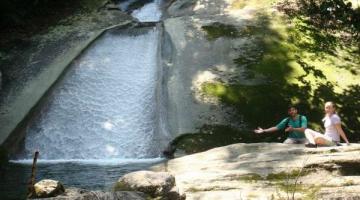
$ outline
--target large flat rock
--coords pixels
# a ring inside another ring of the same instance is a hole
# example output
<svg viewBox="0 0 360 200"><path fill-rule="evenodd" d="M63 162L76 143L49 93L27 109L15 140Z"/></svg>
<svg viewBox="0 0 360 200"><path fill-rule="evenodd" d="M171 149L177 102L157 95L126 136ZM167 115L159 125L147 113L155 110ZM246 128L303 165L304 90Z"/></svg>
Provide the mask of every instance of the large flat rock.
<svg viewBox="0 0 360 200"><path fill-rule="evenodd" d="M336 197L343 198L347 196L359 198L360 180L360 144L354 144L347 146L314 148L316 149L306 148L302 145L291 145L276 143L255 143L253 144L235 144L223 147L212 149L208 151L170 160L163 164L153 167L154 171L166 171L175 175L177 185L181 191L186 193L188 199L258 199L285 198L293 193L296 198L305 198L328 199ZM332 193L336 190L348 191L349 192L336 193Z"/></svg>

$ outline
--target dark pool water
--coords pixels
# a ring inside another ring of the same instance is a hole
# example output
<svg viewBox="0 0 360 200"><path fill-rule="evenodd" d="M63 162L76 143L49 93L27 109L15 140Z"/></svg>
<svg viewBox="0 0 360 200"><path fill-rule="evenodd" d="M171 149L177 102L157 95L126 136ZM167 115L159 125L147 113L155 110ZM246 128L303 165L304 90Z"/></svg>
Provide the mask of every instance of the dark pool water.
<svg viewBox="0 0 360 200"><path fill-rule="evenodd" d="M81 162L83 161L63 162L39 162L37 166L37 173L36 180L38 181L42 179L51 179L58 180L63 183L65 187L75 187L93 190L102 190L109 191L117 180L123 175L130 172L140 170L145 170L155 164L162 162L162 159L148 159L150 160L123 162L93 161L89 161ZM10 163L7 165L2 167L0 173L0 200L17 200L26 198L27 184L31 174L31 166L30 162L16 163Z"/></svg>

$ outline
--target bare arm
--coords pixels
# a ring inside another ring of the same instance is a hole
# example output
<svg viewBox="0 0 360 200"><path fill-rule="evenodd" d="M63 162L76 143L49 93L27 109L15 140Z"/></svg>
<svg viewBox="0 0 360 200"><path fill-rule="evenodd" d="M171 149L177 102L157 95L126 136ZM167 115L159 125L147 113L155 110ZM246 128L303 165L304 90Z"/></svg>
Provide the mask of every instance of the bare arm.
<svg viewBox="0 0 360 200"><path fill-rule="evenodd" d="M263 129L260 127L257 128L259 129L255 129L254 132L259 134L262 133L270 132L274 132L278 130L278 128L274 126L275 127L266 128L268 129Z"/></svg>
<svg viewBox="0 0 360 200"><path fill-rule="evenodd" d="M349 144L349 142L346 135L343 130L341 126L341 123L337 123L339 124L335 124L335 126L342 139L348 144Z"/></svg>
<svg viewBox="0 0 360 200"><path fill-rule="evenodd" d="M298 128L294 128L290 126L286 128L285 131L285 132L289 132L294 131L304 132L306 128L300 127Z"/></svg>

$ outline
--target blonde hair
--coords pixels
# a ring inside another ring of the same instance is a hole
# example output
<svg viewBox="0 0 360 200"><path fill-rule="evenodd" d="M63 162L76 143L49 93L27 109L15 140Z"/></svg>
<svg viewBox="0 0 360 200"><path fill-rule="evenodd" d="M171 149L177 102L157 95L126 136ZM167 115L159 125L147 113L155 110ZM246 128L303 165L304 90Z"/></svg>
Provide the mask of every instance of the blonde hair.
<svg viewBox="0 0 360 200"><path fill-rule="evenodd" d="M337 107L335 103L331 101L328 101L324 103L326 104L324 105L329 104L334 108L334 113L332 114L336 114L337 113L336 110Z"/></svg>

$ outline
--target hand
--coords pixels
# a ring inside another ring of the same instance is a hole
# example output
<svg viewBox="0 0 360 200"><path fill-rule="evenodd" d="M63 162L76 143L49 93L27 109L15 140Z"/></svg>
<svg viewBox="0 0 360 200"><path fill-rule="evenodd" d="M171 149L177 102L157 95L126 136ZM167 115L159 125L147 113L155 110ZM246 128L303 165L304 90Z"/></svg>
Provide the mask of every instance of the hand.
<svg viewBox="0 0 360 200"><path fill-rule="evenodd" d="M350 143L348 142L345 144L348 146L350 146Z"/></svg>
<svg viewBox="0 0 360 200"><path fill-rule="evenodd" d="M286 132L290 132L294 130L295 129L291 126L290 126L286 128L285 131Z"/></svg>
<svg viewBox="0 0 360 200"><path fill-rule="evenodd" d="M260 134L265 132L264 129L263 129L260 127L259 127L253 131L256 132L254 133Z"/></svg>

